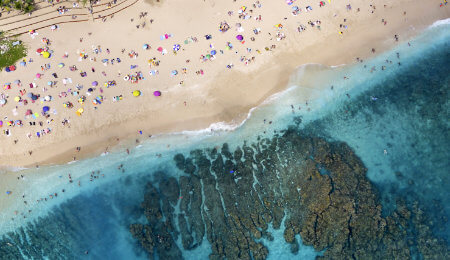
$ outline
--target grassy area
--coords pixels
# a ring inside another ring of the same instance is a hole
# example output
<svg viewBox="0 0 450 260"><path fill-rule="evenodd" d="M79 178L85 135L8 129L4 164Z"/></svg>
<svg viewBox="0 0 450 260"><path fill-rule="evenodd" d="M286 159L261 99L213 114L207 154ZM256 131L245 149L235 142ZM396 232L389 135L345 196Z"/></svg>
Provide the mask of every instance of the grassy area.
<svg viewBox="0 0 450 260"><path fill-rule="evenodd" d="M2 70L6 67L14 64L19 60L26 56L27 54L27 50L26 46L22 43L14 46L12 43L18 41L15 39L2 39L4 40L0 40L0 70Z"/></svg>
<svg viewBox="0 0 450 260"><path fill-rule="evenodd" d="M27 13L29 13L35 10L36 6L35 5L34 0L0 0L0 7L2 10L4 9L8 11L14 9Z"/></svg>

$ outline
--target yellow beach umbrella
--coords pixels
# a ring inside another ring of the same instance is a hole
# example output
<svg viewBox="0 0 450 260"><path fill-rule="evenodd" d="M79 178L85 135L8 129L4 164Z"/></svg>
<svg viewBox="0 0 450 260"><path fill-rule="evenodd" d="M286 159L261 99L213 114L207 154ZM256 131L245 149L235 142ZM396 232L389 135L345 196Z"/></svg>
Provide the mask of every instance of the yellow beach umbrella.
<svg viewBox="0 0 450 260"><path fill-rule="evenodd" d="M134 90L133 92L133 96L137 97L141 95L141 92L138 90Z"/></svg>
<svg viewBox="0 0 450 260"><path fill-rule="evenodd" d="M78 116L82 116L80 115L85 111L83 110L85 109L81 108L77 110L76 113Z"/></svg>
<svg viewBox="0 0 450 260"><path fill-rule="evenodd" d="M45 58L49 58L50 57L50 53L46 51L47 52L42 52L42 56Z"/></svg>
<svg viewBox="0 0 450 260"><path fill-rule="evenodd" d="M17 96L13 99L17 102L18 102L22 99L18 96Z"/></svg>

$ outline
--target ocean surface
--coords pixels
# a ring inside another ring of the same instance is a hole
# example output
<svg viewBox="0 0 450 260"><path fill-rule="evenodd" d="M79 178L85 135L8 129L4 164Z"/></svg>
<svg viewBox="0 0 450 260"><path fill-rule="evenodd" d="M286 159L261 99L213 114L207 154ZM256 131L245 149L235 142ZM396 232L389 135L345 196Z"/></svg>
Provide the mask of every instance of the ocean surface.
<svg viewBox="0 0 450 260"><path fill-rule="evenodd" d="M123 150L65 165L26 170L19 190L9 189L26 197L10 204L0 213L0 259L147 259L151 257L158 259L313 259L318 256L332 257L345 256L366 259L370 256L403 259L449 258L450 241L449 206L450 188L449 86L450 82L450 26L447 20L438 22L417 37L369 60L331 68L316 64L304 65L292 76L288 90L271 97L261 106L252 110L247 120L239 126L216 124L205 130L152 137L144 141L127 155Z"/></svg>

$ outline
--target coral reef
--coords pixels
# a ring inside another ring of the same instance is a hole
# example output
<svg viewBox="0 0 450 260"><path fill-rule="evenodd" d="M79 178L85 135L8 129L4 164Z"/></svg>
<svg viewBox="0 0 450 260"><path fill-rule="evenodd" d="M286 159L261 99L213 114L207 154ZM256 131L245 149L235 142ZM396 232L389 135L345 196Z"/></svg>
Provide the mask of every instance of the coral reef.
<svg viewBox="0 0 450 260"><path fill-rule="evenodd" d="M183 249L192 249L201 243L204 233L211 246L210 259L265 259L269 252L259 238L273 239L267 231L270 222L275 229L284 228L284 240L292 245L292 253L298 252L298 242L294 237L300 233L304 244L313 246L318 251L324 251L323 259L379 259L383 258L409 259L419 253L426 259L442 259L450 257L449 250L444 242L433 237L425 217L417 204L409 208L404 201L399 201L397 210L388 217L382 217L382 209L377 193L366 177L367 170L359 159L345 143L330 143L320 138L302 135L290 128L280 136L276 135L271 139L261 139L255 144L239 147L232 153L226 143L219 149L193 150L188 158L180 153L174 157L177 167L187 173L178 182L173 178L159 181L159 190L150 184L143 205L149 225L131 226L130 230L152 257L154 248L160 248L157 237L164 237L164 241L172 241L171 236L176 238L180 231ZM173 229L173 207L176 203L179 188L180 212L177 216L179 231ZM178 251L172 242L164 242L169 245L166 250ZM164 255L164 259L177 259L179 254ZM280 227L284 218L284 227Z"/></svg>

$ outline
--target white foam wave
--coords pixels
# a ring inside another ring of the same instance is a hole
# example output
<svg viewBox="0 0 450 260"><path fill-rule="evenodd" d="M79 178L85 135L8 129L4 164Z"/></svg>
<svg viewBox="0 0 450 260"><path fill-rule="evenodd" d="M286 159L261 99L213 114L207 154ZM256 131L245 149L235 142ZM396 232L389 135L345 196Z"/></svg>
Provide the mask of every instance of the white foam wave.
<svg viewBox="0 0 450 260"><path fill-rule="evenodd" d="M0 173L9 172L18 172L29 169L30 168L22 167L17 167L7 166L3 166L5 167L0 167Z"/></svg>
<svg viewBox="0 0 450 260"><path fill-rule="evenodd" d="M341 64L337 65L333 65L329 67L334 68L343 67L347 65L348 64Z"/></svg>
<svg viewBox="0 0 450 260"><path fill-rule="evenodd" d="M285 95L298 87L297 85L294 85L280 92L278 92L270 96L266 99L263 101L261 105L264 105L269 104L282 97Z"/></svg>
<svg viewBox="0 0 450 260"><path fill-rule="evenodd" d="M236 130L239 127L248 119L246 119L240 124L235 124L223 122L218 122L210 124L207 128L202 129L198 130L187 130L179 132L172 133L171 135L187 135L191 136L194 135L208 135L217 133L222 132L228 132Z"/></svg>
<svg viewBox="0 0 450 260"><path fill-rule="evenodd" d="M438 20L433 23L433 24L428 27L429 29L437 27L444 25L446 25L450 24L450 18L446 18L448 19Z"/></svg>

